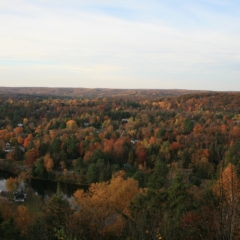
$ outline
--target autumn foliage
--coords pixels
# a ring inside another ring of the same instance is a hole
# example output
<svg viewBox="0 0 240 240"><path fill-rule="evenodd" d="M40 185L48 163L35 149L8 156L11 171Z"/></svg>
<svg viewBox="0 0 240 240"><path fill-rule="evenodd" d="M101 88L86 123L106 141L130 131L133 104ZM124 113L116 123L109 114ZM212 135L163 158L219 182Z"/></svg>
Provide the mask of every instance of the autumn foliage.
<svg viewBox="0 0 240 240"><path fill-rule="evenodd" d="M19 171L27 170L20 174L18 180L9 177L6 184L8 191L17 190L18 181L32 178L68 182L85 186L85 190L79 190L74 193L74 201L75 205L61 206L61 218L58 226L54 223L60 203L67 203L60 196L51 201L51 205L36 213L26 206L13 209L8 215L4 209L0 207L5 222L2 226L0 214L0 231L7 227L7 221L14 220L11 225L18 239L33 239L33 232L39 230L45 239L62 239L107 239L181 239L191 240L234 239L240 239L239 222L240 204L239 200L240 154L240 93L206 92L146 90L133 90L71 89L71 97L50 96L39 96L13 94L9 96L5 94L0 96L0 165L2 169ZM68 206L68 215L64 214L64 207ZM61 94L68 90L61 89Z"/></svg>

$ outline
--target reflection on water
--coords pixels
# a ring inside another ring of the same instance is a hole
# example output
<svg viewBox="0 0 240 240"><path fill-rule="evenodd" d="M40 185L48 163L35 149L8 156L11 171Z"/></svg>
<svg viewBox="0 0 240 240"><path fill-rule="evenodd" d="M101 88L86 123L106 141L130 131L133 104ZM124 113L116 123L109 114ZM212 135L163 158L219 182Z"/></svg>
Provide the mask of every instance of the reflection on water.
<svg viewBox="0 0 240 240"><path fill-rule="evenodd" d="M0 191L6 191L6 179L10 177L11 176L13 176L11 174L1 171L0 172Z"/></svg>
<svg viewBox="0 0 240 240"><path fill-rule="evenodd" d="M47 198L51 196L55 193L56 193L57 187L57 182L48 181L46 180L32 179L31 181L27 183L28 186L34 189L35 193L42 196L43 198ZM60 183L60 186L61 190L66 198L70 199L75 191L79 189L85 189L86 191L87 187L85 186L80 186L75 184L65 183ZM0 172L0 191L5 191L6 189L6 179L10 177L11 175L5 172L1 171Z"/></svg>
<svg viewBox="0 0 240 240"><path fill-rule="evenodd" d="M6 189L5 184L6 186L6 180L4 179L0 176L0 191L5 191Z"/></svg>
<svg viewBox="0 0 240 240"><path fill-rule="evenodd" d="M37 194L43 196L44 198L47 197L51 196L52 194L56 193L57 187L57 182L55 182L44 180L32 179L31 182L31 186L35 191ZM74 192L79 189L86 189L86 187L80 186L75 184L65 183L60 183L60 187L65 197L70 198L71 198Z"/></svg>

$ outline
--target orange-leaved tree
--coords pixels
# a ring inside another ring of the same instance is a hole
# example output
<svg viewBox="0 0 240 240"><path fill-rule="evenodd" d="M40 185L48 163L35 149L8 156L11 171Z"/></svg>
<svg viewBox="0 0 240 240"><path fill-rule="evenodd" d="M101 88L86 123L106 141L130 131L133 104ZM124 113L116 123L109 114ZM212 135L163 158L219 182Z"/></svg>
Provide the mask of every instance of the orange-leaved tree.
<svg viewBox="0 0 240 240"><path fill-rule="evenodd" d="M28 226L30 225L31 221L30 213L28 209L26 209L28 208L22 205L19 205L17 209L17 215L16 220L17 226L20 230L21 234L27 234L28 230Z"/></svg>
<svg viewBox="0 0 240 240"><path fill-rule="evenodd" d="M54 163L52 158L51 158L49 153L45 155L44 158L44 167L46 168L47 172L51 172L54 166Z"/></svg>
<svg viewBox="0 0 240 240"><path fill-rule="evenodd" d="M6 189L9 191L13 191L17 189L18 185L18 179L17 178L13 178L11 177L7 179L6 182Z"/></svg>
<svg viewBox="0 0 240 240"><path fill-rule="evenodd" d="M225 239L236 239L233 237L237 235L240 236L238 216L239 216L240 200L240 181L237 175L236 171L236 167L230 163L222 172L220 177L213 187L214 193L219 197L220 213L219 211L220 220L219 218L220 228L220 235Z"/></svg>
<svg viewBox="0 0 240 240"><path fill-rule="evenodd" d="M76 202L79 207L79 211L75 214L75 218L82 223L87 223L87 228L92 229L92 234L95 234L95 237L106 235L120 235L123 229L123 224L124 218L130 215L128 208L131 202L138 192L138 183L134 179L125 177L125 174L122 170L114 175L110 182L105 182L92 184L87 192L83 190L78 190L74 193L74 197Z"/></svg>

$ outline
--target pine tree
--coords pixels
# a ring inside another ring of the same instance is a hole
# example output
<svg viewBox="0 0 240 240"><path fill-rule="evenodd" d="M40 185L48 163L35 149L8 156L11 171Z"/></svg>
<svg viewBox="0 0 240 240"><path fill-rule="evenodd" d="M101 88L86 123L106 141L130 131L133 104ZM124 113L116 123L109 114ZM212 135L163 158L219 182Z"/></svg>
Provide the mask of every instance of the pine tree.
<svg viewBox="0 0 240 240"><path fill-rule="evenodd" d="M69 202L65 199L64 198L62 193L61 190L59 182L58 181L56 193L51 197L47 203L45 210L45 219L47 227L47 229L50 235L54 235L54 228L56 229L60 229L65 226L66 221L68 217L72 212Z"/></svg>
<svg viewBox="0 0 240 240"><path fill-rule="evenodd" d="M149 178L148 187L154 189L159 189L163 187L166 182L168 172L168 168L166 164L163 161L159 160L156 163L152 173Z"/></svg>

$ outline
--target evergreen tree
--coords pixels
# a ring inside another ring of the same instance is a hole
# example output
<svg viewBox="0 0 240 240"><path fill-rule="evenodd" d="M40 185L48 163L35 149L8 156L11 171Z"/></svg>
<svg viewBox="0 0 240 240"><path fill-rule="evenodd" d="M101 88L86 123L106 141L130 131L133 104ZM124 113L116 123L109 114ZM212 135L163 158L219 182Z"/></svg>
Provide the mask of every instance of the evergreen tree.
<svg viewBox="0 0 240 240"><path fill-rule="evenodd" d="M86 174L87 180L87 181L89 184L94 183L98 181L98 169L97 165L92 163L89 167Z"/></svg>
<svg viewBox="0 0 240 240"><path fill-rule="evenodd" d="M54 229L60 229L65 226L67 218L72 212L69 202L65 199L64 198L60 188L60 184L58 182L57 187L56 195L55 193L48 201L44 211L45 215L44 220L45 220L48 233L50 236L54 236Z"/></svg>
<svg viewBox="0 0 240 240"><path fill-rule="evenodd" d="M184 134L188 134L192 132L194 126L193 122L189 119L186 119L184 122Z"/></svg>
<svg viewBox="0 0 240 240"><path fill-rule="evenodd" d="M183 216L189 209L189 207L192 203L192 199L190 194L188 194L186 185L185 185L182 174L178 172L175 177L171 186L169 187L168 192L167 208L166 215L166 225L165 229L164 234L165 239L184 239L184 232L181 226L181 221L180 221ZM174 231L171 230L174 229Z"/></svg>
<svg viewBox="0 0 240 240"><path fill-rule="evenodd" d="M16 229L16 225L13 219L13 218L8 219L4 219L2 215L1 210L0 211L0 239L3 240L10 240L8 239L18 240L22 239L20 235L20 232Z"/></svg>
<svg viewBox="0 0 240 240"><path fill-rule="evenodd" d="M143 172L141 171L137 171L133 176L134 179L138 181L140 189L141 188L145 187L144 186L144 183L145 177Z"/></svg>
<svg viewBox="0 0 240 240"><path fill-rule="evenodd" d="M47 172L45 167L44 166L44 158L43 157L39 158L36 162L34 172L38 177L45 178L47 177Z"/></svg>
<svg viewBox="0 0 240 240"><path fill-rule="evenodd" d="M19 161L23 160L23 153L19 146L16 145L14 151L13 155L14 159L14 160Z"/></svg>
<svg viewBox="0 0 240 240"><path fill-rule="evenodd" d="M153 173L150 175L148 183L148 187L154 189L159 189L163 187L166 182L167 178L168 170L167 164L160 160L158 160L155 165L154 170L153 168Z"/></svg>

